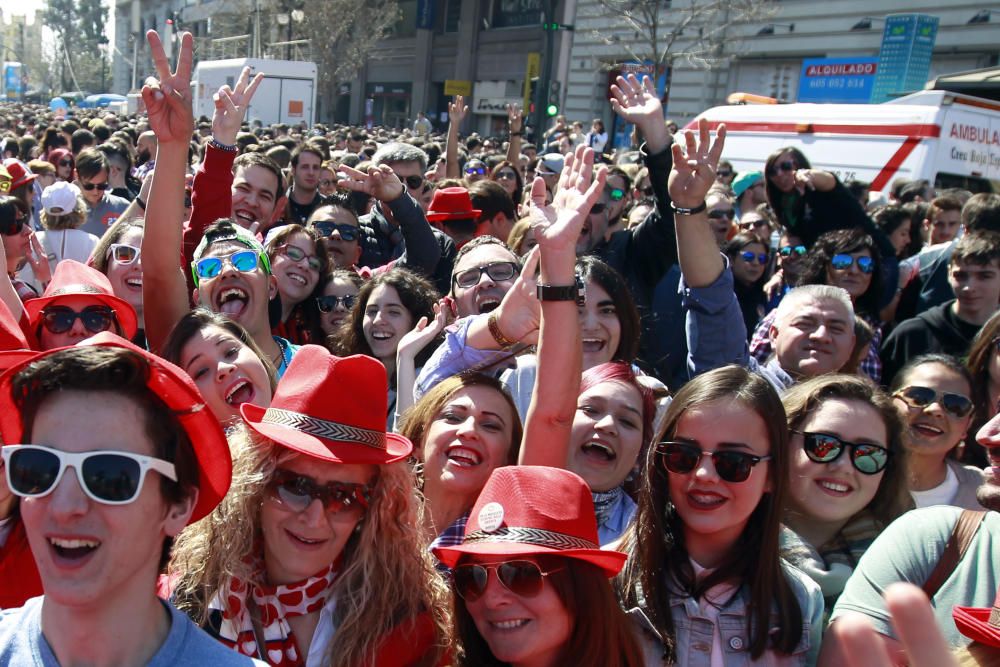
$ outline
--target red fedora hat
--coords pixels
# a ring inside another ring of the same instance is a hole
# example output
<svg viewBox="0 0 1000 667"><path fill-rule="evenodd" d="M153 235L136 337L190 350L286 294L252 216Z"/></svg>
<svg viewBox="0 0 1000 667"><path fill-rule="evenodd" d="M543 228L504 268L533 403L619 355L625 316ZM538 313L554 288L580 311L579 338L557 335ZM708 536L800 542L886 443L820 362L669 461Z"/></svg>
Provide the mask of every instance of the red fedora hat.
<svg viewBox="0 0 1000 667"><path fill-rule="evenodd" d="M0 372L12 366L20 363L36 355L36 351L31 350L28 342L16 320L4 304L0 302Z"/></svg>
<svg viewBox="0 0 1000 667"><path fill-rule="evenodd" d="M478 219L482 211L474 208L469 192L465 187L450 187L436 190L426 216L428 221L442 221L466 219Z"/></svg>
<svg viewBox="0 0 1000 667"><path fill-rule="evenodd" d="M554 555L581 560L597 566L609 577L617 576L626 561L626 555L615 551L603 550L599 548L596 518L590 489L584 480L570 471L558 468L519 465L501 467L494 470L480 494L467 522L462 545L435 548L434 553L447 567L454 567L463 555L513 556L536 555Z"/></svg>
<svg viewBox="0 0 1000 667"><path fill-rule="evenodd" d="M92 296L112 309L121 328L123 337L130 339L135 336L138 326L137 316L133 307L126 301L114 295L110 282L105 275L93 268L73 260L66 259L58 262L51 281L42 296L25 302L24 307L32 330L36 332L40 323L41 311L52 302L68 295L81 295Z"/></svg>
<svg viewBox="0 0 1000 667"><path fill-rule="evenodd" d="M999 590L992 608L978 608L957 606L953 607L953 620L961 634L979 643L996 648L1000 648L1000 592Z"/></svg>
<svg viewBox="0 0 1000 667"><path fill-rule="evenodd" d="M9 368L0 378L0 438L5 444L20 443L24 439L22 416L12 395L13 378L29 364L54 354L83 347L100 346L121 348L141 356L147 363L150 371L145 384L178 419L186 432L193 448L199 470L199 488L198 499L189 522L197 521L211 512L228 492L232 477L232 461L229 446L221 426L208 407L193 381L182 369L110 332L102 332L73 346L52 349L38 354ZM80 424L81 428L92 426Z"/></svg>
<svg viewBox="0 0 1000 667"><path fill-rule="evenodd" d="M10 190L12 191L22 186L33 182L37 176L31 172L29 168L22 162L15 158L9 158L3 161L3 164L11 178Z"/></svg>
<svg viewBox="0 0 1000 667"><path fill-rule="evenodd" d="M349 464L386 464L405 459L412 451L412 444L406 437L386 432L386 420L388 407L388 387L385 367L374 358L358 355L341 358L316 345L305 345L297 351L278 385L277 390L268 408L243 403L240 412L249 428L281 446L321 460Z"/></svg>

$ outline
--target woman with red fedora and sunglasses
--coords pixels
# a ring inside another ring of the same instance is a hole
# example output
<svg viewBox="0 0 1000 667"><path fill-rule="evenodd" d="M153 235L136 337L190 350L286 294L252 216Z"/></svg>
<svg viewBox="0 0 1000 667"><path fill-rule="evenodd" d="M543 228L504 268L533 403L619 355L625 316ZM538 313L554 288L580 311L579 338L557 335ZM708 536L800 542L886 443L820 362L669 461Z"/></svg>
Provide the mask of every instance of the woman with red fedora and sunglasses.
<svg viewBox="0 0 1000 667"><path fill-rule="evenodd" d="M412 470L406 460L413 449L409 439L385 431L387 384L385 369L376 360L363 356L337 358L318 346L304 346L291 363L269 408L246 404L241 407L245 427L231 435L234 458L234 482L226 499L210 518L180 535L170 566L174 599L178 606L227 646L275 665L378 666L436 664L446 644L445 590L422 544Z"/></svg>
<svg viewBox="0 0 1000 667"><path fill-rule="evenodd" d="M474 506L460 545L436 548L433 553L452 569L454 590L454 622L460 666L531 665L542 667L637 667L644 664L626 615L621 611L608 579L619 573L625 561L625 554L599 549L590 490L582 478L567 470L538 466L505 466L494 470Z"/></svg>

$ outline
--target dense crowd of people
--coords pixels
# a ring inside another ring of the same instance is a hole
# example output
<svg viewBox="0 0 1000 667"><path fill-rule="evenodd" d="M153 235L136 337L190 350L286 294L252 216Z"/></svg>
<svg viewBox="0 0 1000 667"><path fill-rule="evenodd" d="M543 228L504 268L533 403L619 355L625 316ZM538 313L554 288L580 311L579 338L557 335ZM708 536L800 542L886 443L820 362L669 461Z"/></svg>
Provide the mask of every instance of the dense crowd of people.
<svg viewBox="0 0 1000 667"><path fill-rule="evenodd" d="M457 95L442 134L421 113L411 129L265 125L244 118L264 73L219 89L212 118L194 119L191 101L192 38L182 35L175 70L153 31L148 36L158 76L143 87L144 114L78 111L69 118L37 107L0 105L0 274L0 661L3 665L492 665L545 666L732 665L1000 665L1000 341L1000 196L899 180L888 197L814 167L800 149L776 145L757 170L737 171L725 158L725 126L678 129L667 120L651 81L619 77L611 88L613 112L636 128L637 150L612 150L603 123L555 123L529 143L520 109L508 108L508 137L460 136L468 109Z"/></svg>

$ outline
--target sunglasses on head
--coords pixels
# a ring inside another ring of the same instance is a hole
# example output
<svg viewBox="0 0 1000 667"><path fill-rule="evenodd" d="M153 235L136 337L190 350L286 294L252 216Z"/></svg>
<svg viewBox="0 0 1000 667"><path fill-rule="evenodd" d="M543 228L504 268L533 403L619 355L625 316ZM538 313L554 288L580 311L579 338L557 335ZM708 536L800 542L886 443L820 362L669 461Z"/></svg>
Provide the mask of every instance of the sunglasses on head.
<svg viewBox="0 0 1000 667"><path fill-rule="evenodd" d="M319 257L315 255L307 255L306 252L296 246L288 244L284 244L279 249L280 252L294 262L299 262L306 258L309 269L319 271L321 267L321 261Z"/></svg>
<svg viewBox="0 0 1000 667"><path fill-rule="evenodd" d="M23 231L26 223L26 216L18 211L12 223L6 224L0 231L3 234L7 236L11 236L19 234Z"/></svg>
<svg viewBox="0 0 1000 667"><path fill-rule="evenodd" d="M713 452L704 451L697 445L681 442L661 442L657 447L661 464L667 471L677 474L689 474L697 467L702 457L710 456L717 474L724 481L734 483L744 482L748 479L753 469L759 462L770 460L772 456L760 456L733 450L721 450Z"/></svg>
<svg viewBox="0 0 1000 667"><path fill-rule="evenodd" d="M38 445L7 445L2 448L2 456L6 466L7 483L14 494L26 498L41 497L50 493L59 483L67 467L75 468L78 483L88 497L97 502L112 505L119 505L133 502L141 491L147 471L153 470L173 481L177 481L174 464L157 458L113 450L72 453Z"/></svg>
<svg viewBox="0 0 1000 667"><path fill-rule="evenodd" d="M102 183L81 183L80 185L83 190L90 191L97 189L101 191L106 191L109 187L109 183L106 181Z"/></svg>
<svg viewBox="0 0 1000 667"><path fill-rule="evenodd" d="M423 185L424 181L424 177L419 175L410 175L412 176L407 176L402 179L405 183L408 188L412 190L418 189Z"/></svg>
<svg viewBox="0 0 1000 667"><path fill-rule="evenodd" d="M517 276L518 272L518 267L516 263L512 262L494 262L486 265L470 268L455 274L454 279L455 285L462 288L471 288L479 283L484 272L493 282L501 282L510 280Z"/></svg>
<svg viewBox="0 0 1000 667"><path fill-rule="evenodd" d="M313 479L290 471L278 469L268 486L268 491L272 500L294 512L301 512L306 510L314 500L319 500L326 512L333 514L348 512L360 516L368 506L371 493L371 485L334 481L321 484L316 483Z"/></svg>
<svg viewBox="0 0 1000 667"><path fill-rule="evenodd" d="M131 245L125 244L116 244L111 245L109 249L109 254L117 264L127 265L132 264L141 255L141 249Z"/></svg>
<svg viewBox="0 0 1000 667"><path fill-rule="evenodd" d="M860 256L856 258L848 254L835 254L831 259L831 267L837 270L846 270L856 263L858 268L862 273L869 274L873 272L874 268L874 261L872 257L866 256Z"/></svg>
<svg viewBox="0 0 1000 667"><path fill-rule="evenodd" d="M336 296L330 295L323 295L316 298L317 305L320 311L324 313L333 312L341 303L345 310L351 310L357 299L357 295Z"/></svg>
<svg viewBox="0 0 1000 667"><path fill-rule="evenodd" d="M924 408L938 401L942 408L952 416L960 419L969 415L972 411L974 406L970 398L960 394L940 392L928 387L918 386L909 386L895 392L893 396L899 398L909 406L915 408Z"/></svg>
<svg viewBox="0 0 1000 667"><path fill-rule="evenodd" d="M333 221L318 221L313 223L313 227L324 237L331 237L334 231L338 232L341 239L348 242L356 240L359 231L359 227L345 223L337 223Z"/></svg>
<svg viewBox="0 0 1000 667"><path fill-rule="evenodd" d="M486 171L485 167L466 167L465 173L469 175L485 175Z"/></svg>
<svg viewBox="0 0 1000 667"><path fill-rule="evenodd" d="M89 306L78 312L66 306L48 306L42 312L42 324L50 333L61 334L70 330L78 318L88 332L96 334L108 330L114 321L114 311L110 307L101 305Z"/></svg>
<svg viewBox="0 0 1000 667"><path fill-rule="evenodd" d="M739 256L746 262L752 263L756 260L759 264L763 265L767 263L769 258L768 252L756 254L750 251L742 251Z"/></svg>
<svg viewBox="0 0 1000 667"><path fill-rule="evenodd" d="M481 564L460 564L453 569L453 577L456 593L466 601L473 602L479 599L487 590L490 571L494 572L502 586L512 593L521 597L533 597L538 595L543 588L544 578L560 570L543 571L539 565L533 561L523 560L515 560L501 563Z"/></svg>
<svg viewBox="0 0 1000 667"><path fill-rule="evenodd" d="M796 246L786 245L779 248L779 253L782 257L787 258L793 255L793 254L800 257L806 255L808 251L804 245L794 245Z"/></svg>
<svg viewBox="0 0 1000 667"><path fill-rule="evenodd" d="M817 463L832 463L838 459L845 449L850 449L850 461L854 468L863 474L874 475L884 470L887 465L891 452L887 449L879 445L867 443L853 443L829 434L797 431L793 430L790 432L804 436L803 449L810 460Z"/></svg>
<svg viewBox="0 0 1000 667"><path fill-rule="evenodd" d="M735 209L717 209L715 210L710 210L707 214L710 219L728 219L732 220L735 215Z"/></svg>
<svg viewBox="0 0 1000 667"><path fill-rule="evenodd" d="M195 262L194 269L196 281L215 278L220 275L226 262L240 272L249 273L255 271L258 265L258 254L250 249L240 251L224 256L205 257Z"/></svg>
<svg viewBox="0 0 1000 667"><path fill-rule="evenodd" d="M608 191L610 199L615 202L621 201L625 195L625 191L621 189L617 188L609 188Z"/></svg>

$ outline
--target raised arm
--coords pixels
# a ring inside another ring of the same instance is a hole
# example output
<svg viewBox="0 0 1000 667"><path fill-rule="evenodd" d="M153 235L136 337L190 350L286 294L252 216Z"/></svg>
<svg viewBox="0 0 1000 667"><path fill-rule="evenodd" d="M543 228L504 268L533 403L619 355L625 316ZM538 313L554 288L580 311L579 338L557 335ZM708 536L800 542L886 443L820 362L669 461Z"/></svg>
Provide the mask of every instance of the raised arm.
<svg viewBox="0 0 1000 667"><path fill-rule="evenodd" d="M704 287L713 283L725 268L725 263L708 222L705 204L705 196L715 179L715 171L723 148L726 131L724 125L719 127L717 138L714 143L710 142L707 120L702 119L699 124L699 138L697 142L691 132L685 132L686 154L679 144L672 144L673 167L668 180L668 189L673 202L676 219L675 226L679 262L685 282L690 287Z"/></svg>
<svg viewBox="0 0 1000 667"><path fill-rule="evenodd" d="M190 308L186 280L181 267L181 240L184 217L184 182L189 140L194 128L190 83L193 55L193 39L190 33L182 33L176 71L172 73L159 36L155 31L148 31L147 37L159 80L149 78L141 92L148 114L150 127L156 135L158 143L157 162L147 203L145 229L141 246L144 269L143 290L145 330L151 350L159 351L175 324Z"/></svg>
<svg viewBox="0 0 1000 667"><path fill-rule="evenodd" d="M526 465L566 466L571 428L576 408L581 377L582 355L578 305L572 300L542 300L537 377L527 416L519 462ZM590 209L602 193L606 179L606 168L602 166L594 173L594 151L588 147L578 146L574 154L567 158L552 205L545 206L545 186L541 178L536 178L531 189L533 226L540 250L540 285L559 286L575 286L576 243Z"/></svg>
<svg viewBox="0 0 1000 667"><path fill-rule="evenodd" d="M468 112L468 107L464 102L463 95L456 95L448 106L449 124L446 143L446 178L461 178L461 172L458 160L458 145L459 128Z"/></svg>
<svg viewBox="0 0 1000 667"><path fill-rule="evenodd" d="M507 104L507 111L509 122L509 139L506 160L517 168L519 163L522 142L524 123L523 124L524 117L523 112L517 104Z"/></svg>

